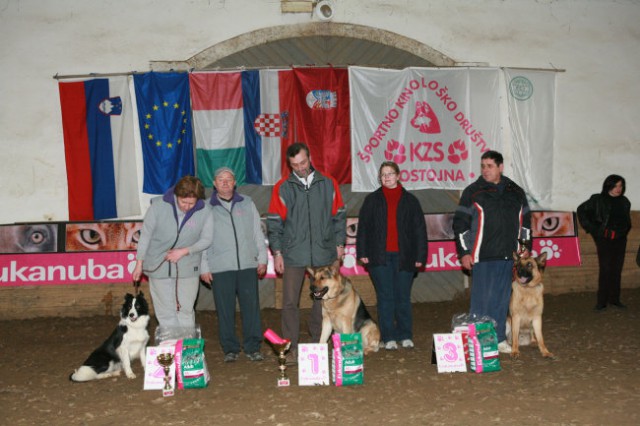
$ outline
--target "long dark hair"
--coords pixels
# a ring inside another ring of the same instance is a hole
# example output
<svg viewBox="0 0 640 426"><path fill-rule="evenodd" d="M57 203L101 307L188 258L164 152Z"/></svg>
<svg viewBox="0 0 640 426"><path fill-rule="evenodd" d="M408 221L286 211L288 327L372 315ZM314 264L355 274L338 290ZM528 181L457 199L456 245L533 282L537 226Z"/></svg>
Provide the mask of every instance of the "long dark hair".
<svg viewBox="0 0 640 426"><path fill-rule="evenodd" d="M608 195L609 191L610 191L616 186L618 182L622 182L622 190L621 195L624 195L626 188L626 182L624 178L619 175L613 174L606 177L603 183L601 195Z"/></svg>

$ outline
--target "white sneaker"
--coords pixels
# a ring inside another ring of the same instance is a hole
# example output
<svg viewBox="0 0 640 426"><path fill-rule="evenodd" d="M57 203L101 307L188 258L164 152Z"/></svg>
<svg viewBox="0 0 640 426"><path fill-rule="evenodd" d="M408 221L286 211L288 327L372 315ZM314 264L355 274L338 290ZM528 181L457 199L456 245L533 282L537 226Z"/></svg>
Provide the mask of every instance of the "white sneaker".
<svg viewBox="0 0 640 426"><path fill-rule="evenodd" d="M398 348L396 341L392 340L385 343L385 349L388 350L397 350Z"/></svg>
<svg viewBox="0 0 640 426"><path fill-rule="evenodd" d="M403 348L410 349L414 348L414 344L412 340L410 339L405 339L401 341L401 345Z"/></svg>
<svg viewBox="0 0 640 426"><path fill-rule="evenodd" d="M498 351L501 353L507 353L507 354L512 352L511 345L510 347L509 343L505 340L498 344Z"/></svg>

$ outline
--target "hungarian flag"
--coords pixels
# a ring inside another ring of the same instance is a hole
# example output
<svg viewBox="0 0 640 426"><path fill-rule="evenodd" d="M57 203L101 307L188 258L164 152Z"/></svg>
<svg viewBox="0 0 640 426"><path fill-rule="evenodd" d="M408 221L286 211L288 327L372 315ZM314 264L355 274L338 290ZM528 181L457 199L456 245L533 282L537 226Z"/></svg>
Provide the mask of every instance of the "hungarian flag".
<svg viewBox="0 0 640 426"><path fill-rule="evenodd" d="M132 216L140 214L140 207L135 154L132 107L128 85L128 77L101 78L59 83L68 189L69 220L97 220Z"/></svg>
<svg viewBox="0 0 640 426"><path fill-rule="evenodd" d="M273 185L279 180L282 162L282 146L288 137L288 111L281 109L281 98L280 81L287 78L290 70L263 70L259 71L225 72L198 72L190 74L190 83L196 145L197 176L208 186L212 183L215 170L225 165L234 171L238 185L247 184Z"/></svg>

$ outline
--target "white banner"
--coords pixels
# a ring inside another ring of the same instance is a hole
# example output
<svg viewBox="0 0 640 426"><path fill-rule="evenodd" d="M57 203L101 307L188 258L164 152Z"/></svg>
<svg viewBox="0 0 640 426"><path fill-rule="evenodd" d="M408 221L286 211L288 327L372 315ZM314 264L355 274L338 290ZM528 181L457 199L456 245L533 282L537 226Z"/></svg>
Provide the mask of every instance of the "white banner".
<svg viewBox="0 0 640 426"><path fill-rule="evenodd" d="M513 179L526 191L532 208L549 208L551 201L551 194L553 174L553 158L555 114L555 81L556 73L547 71L529 71L514 69L504 69L508 95L508 106L511 135L513 142Z"/></svg>
<svg viewBox="0 0 640 426"><path fill-rule="evenodd" d="M357 192L373 191L379 187L378 170L383 161L395 161L401 168L400 180L407 189L462 189L479 177L480 159L481 153L491 149L500 151L502 146L500 130L499 70L495 68L471 69L449 68L445 69L409 68L402 70L388 70L359 67L349 67L351 110L352 162L352 191Z"/></svg>

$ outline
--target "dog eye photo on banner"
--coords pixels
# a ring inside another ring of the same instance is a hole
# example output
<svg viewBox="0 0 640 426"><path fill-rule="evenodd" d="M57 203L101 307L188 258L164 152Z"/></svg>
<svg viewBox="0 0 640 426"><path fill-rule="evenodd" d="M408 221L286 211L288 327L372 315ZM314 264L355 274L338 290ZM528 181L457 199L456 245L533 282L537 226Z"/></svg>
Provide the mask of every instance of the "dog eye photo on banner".
<svg viewBox="0 0 640 426"><path fill-rule="evenodd" d="M136 250L142 226L142 222L114 222L112 223L72 223L66 225L66 241L65 248L67 252L86 251L104 251L127 250Z"/></svg>
<svg viewBox="0 0 640 426"><path fill-rule="evenodd" d="M533 237L550 237L573 236L575 235L575 226L572 212L544 211L538 211L536 212L532 212L531 216Z"/></svg>
<svg viewBox="0 0 640 426"><path fill-rule="evenodd" d="M12 225L0 226L0 253L6 254L13 253L38 253L55 252L57 248L57 225L49 224L26 224L24 225Z"/></svg>

